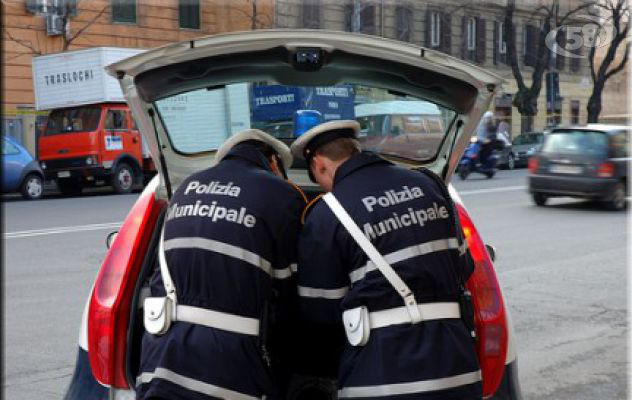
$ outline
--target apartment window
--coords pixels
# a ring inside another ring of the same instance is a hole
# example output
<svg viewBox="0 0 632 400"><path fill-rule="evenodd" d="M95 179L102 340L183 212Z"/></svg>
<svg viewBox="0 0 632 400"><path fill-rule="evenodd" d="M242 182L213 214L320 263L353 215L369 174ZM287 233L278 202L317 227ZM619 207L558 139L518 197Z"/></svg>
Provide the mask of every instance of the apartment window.
<svg viewBox="0 0 632 400"><path fill-rule="evenodd" d="M396 18L397 24L396 28L397 32L397 40L409 42L411 40L412 32L411 34L412 26L413 12L411 8L406 6L397 6L396 11Z"/></svg>
<svg viewBox="0 0 632 400"><path fill-rule="evenodd" d="M573 124L579 124L580 106L580 101L578 100L571 100L570 103L571 119L570 123Z"/></svg>
<svg viewBox="0 0 632 400"><path fill-rule="evenodd" d="M439 47L441 43L441 17L440 13L436 12L432 12L430 20L430 43L432 47Z"/></svg>
<svg viewBox="0 0 632 400"><path fill-rule="evenodd" d="M179 24L180 28L195 29L200 29L200 0L179 0Z"/></svg>
<svg viewBox="0 0 632 400"><path fill-rule="evenodd" d="M345 9L346 30L352 32L361 32L367 34L376 34L376 5L367 2L355 1L351 4L348 4Z"/></svg>
<svg viewBox="0 0 632 400"><path fill-rule="evenodd" d="M471 17L467 19L466 29L467 41L466 39L467 46L467 50L472 51L476 49L476 19Z"/></svg>
<svg viewBox="0 0 632 400"><path fill-rule="evenodd" d="M570 69L572 72L576 72L580 71L581 67L581 62L582 58L580 57L575 57L570 59ZM582 47L580 47L574 50L570 50L570 53L580 56L582 55Z"/></svg>
<svg viewBox="0 0 632 400"><path fill-rule="evenodd" d="M136 23L137 16L136 15L136 0L112 0L111 4L112 8L112 21L120 23Z"/></svg>
<svg viewBox="0 0 632 400"><path fill-rule="evenodd" d="M320 28L320 0L305 0L302 7L303 24L303 28L314 29Z"/></svg>
<svg viewBox="0 0 632 400"><path fill-rule="evenodd" d="M539 28L532 25L525 25L524 58L524 66L535 66L537 62L537 52L539 33Z"/></svg>
<svg viewBox="0 0 632 400"><path fill-rule="evenodd" d="M498 50L499 54L506 54L507 50L506 42L505 37L505 26L504 22L498 22L498 27L497 42Z"/></svg>
<svg viewBox="0 0 632 400"><path fill-rule="evenodd" d="M505 25L503 21L495 21L494 30L493 53L493 60L494 64L507 64L507 49Z"/></svg>

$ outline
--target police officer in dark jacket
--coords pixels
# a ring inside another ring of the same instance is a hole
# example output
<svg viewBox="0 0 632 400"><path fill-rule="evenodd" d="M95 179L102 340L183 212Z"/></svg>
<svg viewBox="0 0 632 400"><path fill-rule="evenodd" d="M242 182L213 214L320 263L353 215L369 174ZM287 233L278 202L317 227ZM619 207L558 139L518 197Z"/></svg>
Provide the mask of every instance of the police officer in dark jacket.
<svg viewBox="0 0 632 400"><path fill-rule="evenodd" d="M361 152L357 137L359 126L356 121L333 121L312 128L292 145L293 156L307 159L311 177L336 198L358 227L409 289L413 303L404 303L394 286L367 256L330 208L329 201L318 201L310 207L299 242L298 285L300 309L313 335L303 339L314 347L307 354L315 368L328 373L335 369L332 364L339 360L338 379L338 397L372 399L480 399L482 395L481 375L471 333L473 326L470 313L461 312L465 297L463 284L472 272L472 264L455 217L452 203L444 183L433 173L401 168L372 153ZM364 343L357 342L355 335L363 326L368 334ZM342 355L334 353L341 342L344 348ZM349 326L343 328L342 314Z"/></svg>
<svg viewBox="0 0 632 400"><path fill-rule="evenodd" d="M163 299L171 295L176 306L172 309L173 321L166 331L155 334L147 332L143 336L140 368L136 388L137 398L186 399L271 399L282 398L283 365L274 348L292 311L288 308L296 302L296 287L293 272L296 268L296 245L304 199L292 185L282 178L293 161L288 146L261 131L247 130L230 138L217 152L215 166L191 175L175 191L166 216L163 235L164 263L153 276L151 286L152 299ZM168 278L160 271L165 265ZM151 331L146 320L145 328Z"/></svg>

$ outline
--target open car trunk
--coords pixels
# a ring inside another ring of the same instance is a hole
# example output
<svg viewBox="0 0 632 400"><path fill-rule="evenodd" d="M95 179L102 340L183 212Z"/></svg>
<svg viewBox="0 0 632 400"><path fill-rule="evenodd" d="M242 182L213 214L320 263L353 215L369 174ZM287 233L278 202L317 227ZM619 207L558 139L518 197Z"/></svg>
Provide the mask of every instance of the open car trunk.
<svg viewBox="0 0 632 400"><path fill-rule="evenodd" d="M482 69L444 54L412 45L376 37L342 32L315 30L261 30L219 35L169 45L146 52L109 66L108 72L119 79L125 95L160 173L162 190L173 191L190 173L212 166L215 151L227 137L247 128L259 128L290 143L294 140L292 117L295 111L306 109L320 112L323 122L335 119L357 119L364 128L360 140L365 148L405 165L428 167L449 181L463 151L482 114L487 108L503 79ZM298 184L311 185L299 162L289 174ZM406 107L392 107L392 102L404 102Z"/></svg>

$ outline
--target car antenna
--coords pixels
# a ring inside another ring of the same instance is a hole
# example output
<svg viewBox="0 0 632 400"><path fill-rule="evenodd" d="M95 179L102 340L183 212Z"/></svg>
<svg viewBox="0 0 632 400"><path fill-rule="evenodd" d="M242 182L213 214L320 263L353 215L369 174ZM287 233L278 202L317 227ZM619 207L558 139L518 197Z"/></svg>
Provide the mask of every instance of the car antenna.
<svg viewBox="0 0 632 400"><path fill-rule="evenodd" d="M159 154L159 159L163 173L166 188L169 201L172 197L171 185L168 173L166 166L166 161L162 149L163 149L158 133L156 126L155 118L155 114L153 108L149 108L148 113L152 119L152 123L157 142L158 146Z"/></svg>

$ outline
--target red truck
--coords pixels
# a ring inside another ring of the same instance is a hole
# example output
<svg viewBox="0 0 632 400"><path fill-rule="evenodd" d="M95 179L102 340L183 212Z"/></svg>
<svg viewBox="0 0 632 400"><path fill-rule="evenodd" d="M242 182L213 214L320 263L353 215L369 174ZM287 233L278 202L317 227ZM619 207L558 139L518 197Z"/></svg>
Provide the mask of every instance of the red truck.
<svg viewBox="0 0 632 400"><path fill-rule="evenodd" d="M116 80L106 75L103 68L108 64L141 52L136 49L108 48L97 48L53 54L35 58L33 62L34 83L37 108L51 110L45 127L38 140L38 157L46 180L54 180L63 195L79 195L84 187L110 185L118 193L129 193L135 185L145 183L155 174L156 170Z"/></svg>

